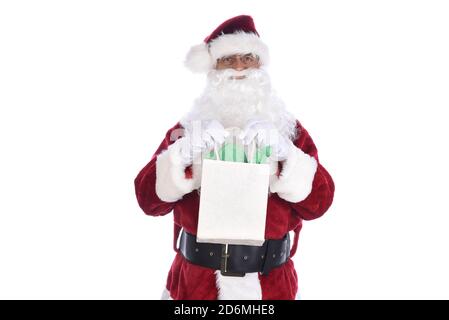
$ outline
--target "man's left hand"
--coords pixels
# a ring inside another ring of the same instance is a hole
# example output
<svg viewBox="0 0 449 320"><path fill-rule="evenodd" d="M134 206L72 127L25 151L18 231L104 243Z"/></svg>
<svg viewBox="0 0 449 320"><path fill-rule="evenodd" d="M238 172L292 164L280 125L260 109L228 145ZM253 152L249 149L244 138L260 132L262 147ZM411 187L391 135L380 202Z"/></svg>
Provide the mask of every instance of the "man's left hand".
<svg viewBox="0 0 449 320"><path fill-rule="evenodd" d="M288 156L291 150L294 146L291 140L286 137L282 136L272 122L265 120L250 120L247 124L244 129L239 136L242 141L244 145L250 145L254 140L258 147L265 146L269 146L271 149L271 157L274 157L273 161L274 160L280 161L285 160Z"/></svg>

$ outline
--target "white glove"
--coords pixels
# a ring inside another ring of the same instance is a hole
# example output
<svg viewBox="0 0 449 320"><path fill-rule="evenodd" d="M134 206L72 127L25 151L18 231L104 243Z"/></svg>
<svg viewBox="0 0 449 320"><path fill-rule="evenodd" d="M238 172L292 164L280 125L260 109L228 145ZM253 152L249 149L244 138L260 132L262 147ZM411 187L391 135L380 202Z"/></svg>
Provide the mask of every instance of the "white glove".
<svg viewBox="0 0 449 320"><path fill-rule="evenodd" d="M291 140L281 135L275 126L271 122L264 120L255 119L248 122L245 128L239 136L239 137L243 142L244 145L248 145L255 141L258 147L267 146L271 147L271 157L275 158L272 160L280 161L285 160L288 156L291 150L292 150L293 144Z"/></svg>
<svg viewBox="0 0 449 320"><path fill-rule="evenodd" d="M217 144L222 144L225 140L225 139L229 134L217 120L208 120L206 121L202 121L201 126L194 126L191 131L186 131L186 136L180 139L180 151L182 160L185 165L189 166L197 156L206 150L211 149Z"/></svg>
<svg viewBox="0 0 449 320"><path fill-rule="evenodd" d="M186 136L181 138L175 142L179 144L180 158L181 161L184 166L189 166L193 163L193 159L197 156L196 155L201 153L202 149L198 146L193 145L190 136Z"/></svg>
<svg viewBox="0 0 449 320"><path fill-rule="evenodd" d="M206 120L208 121L203 121L202 126L203 129L201 135L201 139L206 146L206 148L213 148L216 144L220 144L224 143L225 139L229 134L225 129L221 123L216 120Z"/></svg>

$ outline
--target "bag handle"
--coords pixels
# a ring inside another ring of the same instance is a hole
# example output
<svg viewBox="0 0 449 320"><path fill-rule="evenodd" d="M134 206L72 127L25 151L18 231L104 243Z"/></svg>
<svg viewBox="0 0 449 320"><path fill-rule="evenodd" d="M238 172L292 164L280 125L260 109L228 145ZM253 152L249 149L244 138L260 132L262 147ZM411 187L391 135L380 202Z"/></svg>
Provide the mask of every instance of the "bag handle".
<svg viewBox="0 0 449 320"><path fill-rule="evenodd" d="M257 163L255 157L257 146L255 139L254 139L248 147L243 149L247 149L247 157L248 163L251 163L252 159L254 159L254 162L252 163ZM225 143L220 144L214 143L214 153L217 161L225 161L221 159L219 155L219 146L223 146L224 144Z"/></svg>
<svg viewBox="0 0 449 320"><path fill-rule="evenodd" d="M214 152L216 159L216 160L221 161L219 154L219 152L218 148L219 148L217 143L214 143ZM221 145L225 145L223 144L225 143L221 144Z"/></svg>
<svg viewBox="0 0 449 320"><path fill-rule="evenodd" d="M257 147L257 146L255 138L249 146L248 144L248 163L251 163L252 159L254 162L252 163L257 163L257 160L255 156L256 155Z"/></svg>

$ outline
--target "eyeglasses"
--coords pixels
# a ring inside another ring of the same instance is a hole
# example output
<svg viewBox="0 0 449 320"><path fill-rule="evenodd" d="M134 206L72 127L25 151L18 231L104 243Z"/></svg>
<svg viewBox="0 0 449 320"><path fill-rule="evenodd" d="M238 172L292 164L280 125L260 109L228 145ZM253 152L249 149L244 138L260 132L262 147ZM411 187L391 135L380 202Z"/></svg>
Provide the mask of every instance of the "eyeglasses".
<svg viewBox="0 0 449 320"><path fill-rule="evenodd" d="M251 66L252 66L259 62L259 58L258 56L251 53L243 55L232 55L223 57L219 59L217 59L217 64L219 64L222 66L226 67L230 67L236 64L239 59L242 64L246 67Z"/></svg>

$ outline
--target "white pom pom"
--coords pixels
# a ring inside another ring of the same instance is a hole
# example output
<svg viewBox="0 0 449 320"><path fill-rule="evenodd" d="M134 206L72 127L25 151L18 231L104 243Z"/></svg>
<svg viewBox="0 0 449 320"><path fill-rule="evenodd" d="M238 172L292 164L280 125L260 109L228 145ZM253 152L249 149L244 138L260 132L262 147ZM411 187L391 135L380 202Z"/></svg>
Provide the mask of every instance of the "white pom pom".
<svg viewBox="0 0 449 320"><path fill-rule="evenodd" d="M211 70L212 70L213 66L213 62L211 57L208 51L207 45L204 43L191 47L188 53L185 60L185 66L193 72L198 73L206 73Z"/></svg>

